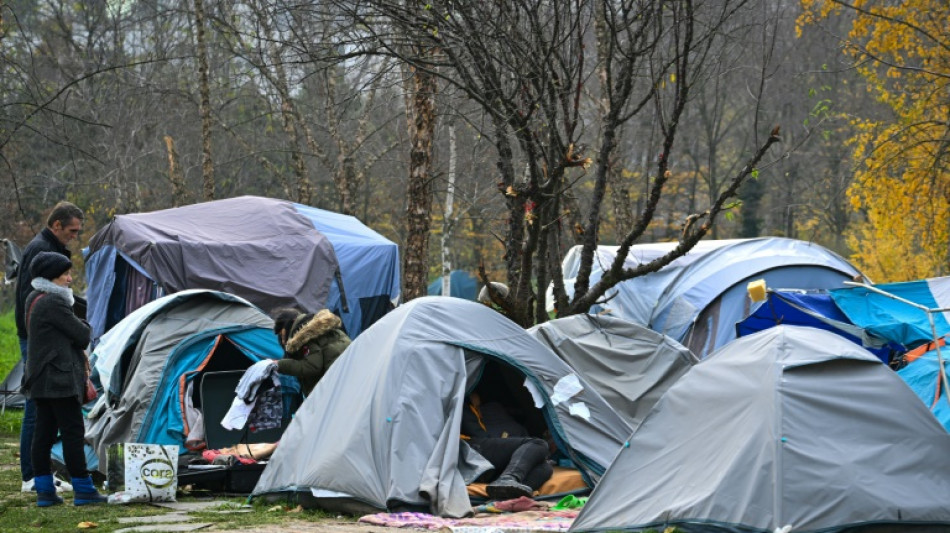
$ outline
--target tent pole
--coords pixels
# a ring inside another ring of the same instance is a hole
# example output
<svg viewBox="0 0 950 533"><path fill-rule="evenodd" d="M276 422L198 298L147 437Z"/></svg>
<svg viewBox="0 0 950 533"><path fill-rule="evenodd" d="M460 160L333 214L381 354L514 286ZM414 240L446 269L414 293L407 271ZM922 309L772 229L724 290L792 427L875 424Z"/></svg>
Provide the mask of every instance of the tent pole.
<svg viewBox="0 0 950 533"><path fill-rule="evenodd" d="M940 348L939 341L935 326L934 313L941 313L950 311L950 308L936 308L932 309L912 301L900 297L877 288L871 285L855 282L845 281L843 284L850 287L862 287L870 291L895 300L923 311L927 314L937 357L938 365L938 380L937 387L938 393L942 383L944 390L945 401L950 405L950 385ZM938 398L931 407L932 410L939 400Z"/></svg>

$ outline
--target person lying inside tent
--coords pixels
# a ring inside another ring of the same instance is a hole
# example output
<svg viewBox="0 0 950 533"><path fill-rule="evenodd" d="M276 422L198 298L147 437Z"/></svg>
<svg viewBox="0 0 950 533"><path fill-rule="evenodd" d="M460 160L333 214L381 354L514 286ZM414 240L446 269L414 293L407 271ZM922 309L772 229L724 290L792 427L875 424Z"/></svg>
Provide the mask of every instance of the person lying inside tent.
<svg viewBox="0 0 950 533"><path fill-rule="evenodd" d="M542 439L530 436L527 430L511 416L503 405L497 402L482 403L478 392L473 392L467 398L462 417L460 435L473 449L491 463L495 469L479 480L489 482L486 488L489 498L496 500L507 500L524 496L531 497L552 476L553 468L547 459L550 451L548 443Z"/></svg>
<svg viewBox="0 0 950 533"><path fill-rule="evenodd" d="M346 333L340 318L330 311L325 309L315 314L306 313L290 308L280 308L273 311L274 331L286 353L282 360L270 360L277 368L278 373L295 377L300 381L301 389L304 395L308 396L330 366L350 344L351 340Z"/></svg>

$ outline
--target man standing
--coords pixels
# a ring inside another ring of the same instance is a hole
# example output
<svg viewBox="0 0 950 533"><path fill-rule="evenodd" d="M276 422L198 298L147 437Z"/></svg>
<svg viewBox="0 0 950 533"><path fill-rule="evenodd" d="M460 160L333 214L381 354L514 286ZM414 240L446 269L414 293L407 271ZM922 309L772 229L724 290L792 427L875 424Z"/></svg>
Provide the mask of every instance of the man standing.
<svg viewBox="0 0 950 533"><path fill-rule="evenodd" d="M32 285L33 277L30 272L30 264L35 256L41 252L55 252L70 258L72 252L65 246L78 237L84 221L84 214L77 206L68 202L60 202L54 207L47 220L47 225L24 249L17 277L15 309L15 318L21 354L25 367L28 350L28 335L25 319L28 311L25 307L27 298L33 289ZM26 399L24 408L20 439L21 491L28 492L34 490L34 476L31 452L36 417L35 406L32 400ZM66 491L73 490L69 483L56 479L57 490Z"/></svg>

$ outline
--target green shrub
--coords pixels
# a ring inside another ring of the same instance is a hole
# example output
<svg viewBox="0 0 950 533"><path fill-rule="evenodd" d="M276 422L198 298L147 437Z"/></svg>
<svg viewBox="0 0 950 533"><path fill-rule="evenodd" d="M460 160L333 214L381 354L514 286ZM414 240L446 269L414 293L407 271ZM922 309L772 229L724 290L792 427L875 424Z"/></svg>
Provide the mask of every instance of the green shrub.
<svg viewBox="0 0 950 533"><path fill-rule="evenodd" d="M16 333L15 318L14 311L12 310L0 315L0 382L4 379L20 358L19 341Z"/></svg>

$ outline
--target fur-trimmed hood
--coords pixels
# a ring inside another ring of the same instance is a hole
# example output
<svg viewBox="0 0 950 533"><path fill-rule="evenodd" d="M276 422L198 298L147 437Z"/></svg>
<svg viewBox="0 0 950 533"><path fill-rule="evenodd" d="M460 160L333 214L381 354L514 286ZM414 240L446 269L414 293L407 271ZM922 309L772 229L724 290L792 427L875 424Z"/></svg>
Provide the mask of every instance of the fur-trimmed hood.
<svg viewBox="0 0 950 533"><path fill-rule="evenodd" d="M47 279L40 277L32 279L31 284L32 288L40 292L56 295L66 301L69 306L73 306L75 302L74 294L70 288L58 285Z"/></svg>
<svg viewBox="0 0 950 533"><path fill-rule="evenodd" d="M295 353L309 343L326 333L334 329L338 329L342 327L342 322L335 314L328 310L324 309L313 315L305 315L297 319L293 325L290 339L288 340L285 348L288 353Z"/></svg>

